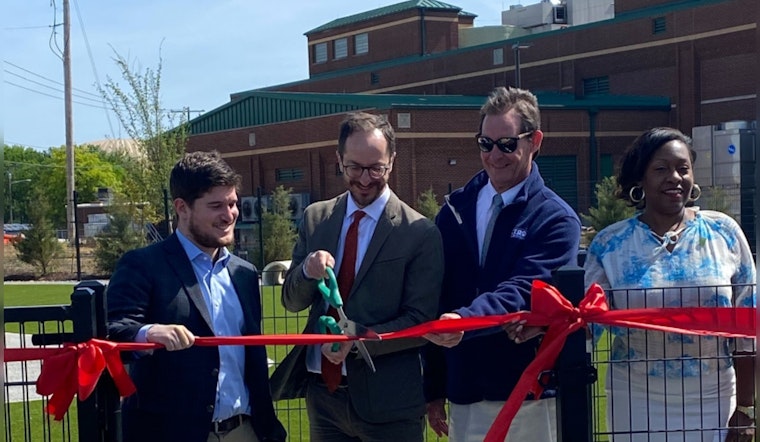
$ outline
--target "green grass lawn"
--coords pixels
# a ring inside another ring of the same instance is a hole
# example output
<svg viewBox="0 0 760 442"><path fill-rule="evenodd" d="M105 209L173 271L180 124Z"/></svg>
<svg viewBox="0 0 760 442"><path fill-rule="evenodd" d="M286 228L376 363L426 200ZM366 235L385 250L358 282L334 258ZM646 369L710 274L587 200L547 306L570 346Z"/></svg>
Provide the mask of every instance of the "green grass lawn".
<svg viewBox="0 0 760 442"><path fill-rule="evenodd" d="M44 440L57 441L78 441L77 414L77 409L74 404L61 422L53 421L53 417L45 413L43 409L43 401L36 400L23 403L11 403L9 409L6 410L6 437L10 433L10 441L40 441Z"/></svg>
<svg viewBox="0 0 760 442"><path fill-rule="evenodd" d="M21 306L51 305L70 304L70 297L73 291L73 285L69 284L4 284L4 307Z"/></svg>
<svg viewBox="0 0 760 442"><path fill-rule="evenodd" d="M3 296L4 298L4 307L29 306L58 305L70 304L70 297L73 291L73 285L69 284L5 284ZM50 321L42 323L27 323L23 324L23 333L28 334L34 334L39 333L41 328L47 332L51 332L60 331L58 322ZM20 328L18 323L5 324L5 331L12 333L20 333ZM66 321L63 325L66 332L72 332L72 325L70 321Z"/></svg>

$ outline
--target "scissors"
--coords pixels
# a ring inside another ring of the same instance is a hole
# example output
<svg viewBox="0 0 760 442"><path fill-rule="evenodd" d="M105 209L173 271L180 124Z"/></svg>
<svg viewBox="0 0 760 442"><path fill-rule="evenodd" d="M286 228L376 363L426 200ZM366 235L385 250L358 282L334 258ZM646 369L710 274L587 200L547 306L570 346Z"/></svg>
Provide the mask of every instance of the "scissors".
<svg viewBox="0 0 760 442"><path fill-rule="evenodd" d="M368 339L381 340L381 337L375 332L363 325L357 323L348 319L343 309L343 301L340 294L336 278L332 268L328 267L326 269L328 277L319 281L318 286L319 290L330 305L337 310L339 317L337 321L331 316L327 315L319 317L319 329L323 334L327 328L334 334L345 334L352 337L356 337ZM365 361L369 366L373 373L376 371L373 361L363 341L357 340L355 344ZM332 351L337 351L340 346L337 342L332 345Z"/></svg>

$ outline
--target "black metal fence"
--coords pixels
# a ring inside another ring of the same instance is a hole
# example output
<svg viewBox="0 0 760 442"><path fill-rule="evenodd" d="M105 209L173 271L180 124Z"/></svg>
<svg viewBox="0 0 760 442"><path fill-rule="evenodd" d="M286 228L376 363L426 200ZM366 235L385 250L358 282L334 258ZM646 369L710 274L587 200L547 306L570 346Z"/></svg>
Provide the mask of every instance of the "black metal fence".
<svg viewBox="0 0 760 442"><path fill-rule="evenodd" d="M6 441L108 441L117 441L119 432L119 398L113 383L107 373L102 376L93 394L86 401L77 401L60 423L44 412L49 400L35 394L35 383L40 371L41 361L4 363L4 377ZM4 308L4 318L6 334L6 347L9 347L11 337L16 337L17 348L59 348L66 342L79 343L88 341L93 338L106 338L105 286L97 281L84 281L75 286L69 305Z"/></svg>
<svg viewBox="0 0 760 442"><path fill-rule="evenodd" d="M92 396L83 402L75 401L62 422L56 422L43 412L48 400L34 394L34 385L41 364L39 360L5 364L5 401L6 441L74 441L91 442L118 441L120 432L119 399L111 378L105 372ZM608 429L605 424L605 405L607 400L601 374L597 383L597 371L604 372L610 367L608 346L600 345L592 351L587 345L586 331L581 330L569 336L558 361L554 375L558 388L558 434L560 442L593 442L612 441L614 429ZM102 338L106 336L104 286L96 281L85 281L74 287L70 305L5 308L6 336L18 335L17 342L6 342L6 347L59 347L64 342L84 342L92 338ZM266 334L301 333L306 323L306 311L299 314L286 313L280 302L280 286L262 286L263 323L262 328ZM309 440L308 421L303 400L279 401L275 404L278 415L288 430L289 440L298 441ZM556 271L553 283L563 295L576 305L584 296L584 271L577 266ZM268 346L271 370L289 353L290 346ZM446 440L428 430L426 440ZM279 279L269 276L269 281Z"/></svg>

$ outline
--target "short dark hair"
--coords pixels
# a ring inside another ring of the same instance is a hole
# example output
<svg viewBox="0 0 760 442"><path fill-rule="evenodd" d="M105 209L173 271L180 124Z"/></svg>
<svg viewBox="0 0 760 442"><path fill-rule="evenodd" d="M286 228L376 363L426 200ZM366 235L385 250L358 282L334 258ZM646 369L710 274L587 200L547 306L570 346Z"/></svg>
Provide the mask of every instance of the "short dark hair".
<svg viewBox="0 0 760 442"><path fill-rule="evenodd" d="M233 186L238 189L241 182L241 176L234 171L221 157L217 151L206 152L199 151L185 154L174 166L170 175L170 191L173 199L181 198L188 204L192 206L196 200L215 187L222 186Z"/></svg>
<svg viewBox="0 0 760 442"><path fill-rule="evenodd" d="M635 203L630 197L631 189L636 186L643 178L647 167L656 151L668 142L675 141L681 141L688 147L692 163L696 161L696 153L693 148L692 139L677 129L669 127L656 127L646 131L637 137L626 150L621 160L617 180L619 187L619 193L618 197L624 200L633 207L643 208L644 202Z"/></svg>
<svg viewBox="0 0 760 442"><path fill-rule="evenodd" d="M338 148L338 152L342 159L345 152L345 144L348 137L356 132L367 132L378 128L382 133L386 140L388 145L388 154L392 157L396 150L395 133L393 128L385 117L364 112L354 112L347 115L340 125L340 131Z"/></svg>

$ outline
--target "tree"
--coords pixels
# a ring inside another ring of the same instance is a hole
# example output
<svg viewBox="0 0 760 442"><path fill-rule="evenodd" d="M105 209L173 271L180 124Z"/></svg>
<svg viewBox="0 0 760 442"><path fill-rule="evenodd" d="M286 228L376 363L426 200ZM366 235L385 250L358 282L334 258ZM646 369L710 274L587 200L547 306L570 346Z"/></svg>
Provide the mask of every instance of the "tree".
<svg viewBox="0 0 760 442"><path fill-rule="evenodd" d="M581 217L585 223L593 227L593 231L586 234L586 239L589 243L595 234L604 228L618 221L631 217L634 213L635 209L627 205L625 201L617 197L618 187L615 177L606 177L594 187L597 200L597 207L591 207L588 214L581 214Z"/></svg>
<svg viewBox="0 0 760 442"><path fill-rule="evenodd" d="M75 147L75 179L78 203L87 203L97 201L97 193L99 188L109 188L115 193L121 193L125 183L130 183L131 180L124 164L114 163L114 156L106 153L96 146L83 145ZM66 224L66 217L65 208L71 198L66 196L65 175L66 154L65 147L49 149L50 165L37 179L37 187L44 191L44 196L51 210L49 217L56 227L65 228Z"/></svg>
<svg viewBox="0 0 760 442"><path fill-rule="evenodd" d="M706 209L713 210L729 214L731 213L731 206L729 197L727 193L723 188L717 187L703 189L703 197L704 201L697 201L695 204L697 205L701 202L703 203L703 208Z"/></svg>
<svg viewBox="0 0 760 442"><path fill-rule="evenodd" d="M291 258L297 235L292 221L291 196L292 189L286 189L281 185L274 190L271 196L271 202L269 211L264 213L262 217L264 242L264 250L265 264L277 260L286 260Z"/></svg>
<svg viewBox="0 0 760 442"><path fill-rule="evenodd" d="M417 210L423 215L429 219L433 220L439 212L440 208L437 202L436 195L433 190L432 186L420 194L417 200Z"/></svg>
<svg viewBox="0 0 760 442"><path fill-rule="evenodd" d="M110 76L100 91L104 99L114 111L129 137L137 142L139 154L129 170L133 180L133 187L124 190L132 202L146 202L150 204L146 214L148 220L157 221L163 217L163 190L168 188L168 182L171 169L184 152L186 143L187 119L183 113L178 116L161 106L161 92L162 58L159 51L158 65L155 69L147 68L142 72L130 66L130 62L114 50L114 61L127 85L123 88Z"/></svg>
<svg viewBox="0 0 760 442"><path fill-rule="evenodd" d="M41 184L39 178L51 170L50 158L49 154L30 148L16 145L12 146L4 145L4 164L6 170L3 183L6 197L4 201L4 222L10 222L11 204L13 204L13 220L17 223L25 223L29 221L27 213L29 204L34 199L30 196L35 192L35 188ZM12 195L7 193L12 190Z"/></svg>
<svg viewBox="0 0 760 442"><path fill-rule="evenodd" d="M140 218L136 207L132 204L116 202L109 210L110 222L104 231L96 237L95 260L98 267L103 272L111 274L114 270L119 259L128 251L144 246L147 242L141 228L133 220Z"/></svg>
<svg viewBox="0 0 760 442"><path fill-rule="evenodd" d="M30 264L38 268L41 272L41 276L45 276L52 270L55 260L63 255L64 251L63 246L59 243L52 224L48 217L49 209L44 200L39 199L37 203L30 206L28 214L31 224L31 228L24 233L25 237L24 239L14 244L18 254L18 258L23 262Z"/></svg>

